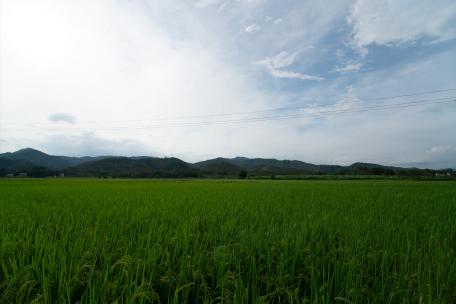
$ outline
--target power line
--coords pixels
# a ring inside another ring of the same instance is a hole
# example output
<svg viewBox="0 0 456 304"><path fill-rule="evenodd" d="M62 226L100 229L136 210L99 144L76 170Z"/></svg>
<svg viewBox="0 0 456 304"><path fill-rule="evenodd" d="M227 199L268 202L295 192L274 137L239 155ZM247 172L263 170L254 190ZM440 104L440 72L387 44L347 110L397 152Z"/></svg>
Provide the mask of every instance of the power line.
<svg viewBox="0 0 456 304"><path fill-rule="evenodd" d="M405 108L417 106L433 104L450 103L456 101L448 98L445 100L424 103L419 101L419 103L415 102L398 104L394 104L383 106L378 106L368 107L360 109L350 110L337 110L320 112L308 114L297 114L282 116L283 115L274 116L270 116L255 118L243 119L231 120L213 121L179 124L158 125L142 126L134 129L162 128L171 127L192 127L214 125L244 123L261 122L265 121L282 120L301 118L316 117L322 117L341 114L352 113L365 112L383 110L399 108ZM117 128L122 130L122 127Z"/></svg>
<svg viewBox="0 0 456 304"><path fill-rule="evenodd" d="M333 115L374 111L394 109L407 108L426 105L450 103L456 102L456 96L439 98L421 100L390 104L368 106L357 109L341 109L322 111L311 113L300 113L285 115L264 116L253 118L229 119L224 120L204 121L196 122L178 123L158 124L143 126L117 126L113 127L97 128L97 130L113 130L136 129L150 129L163 128L186 127L194 127L212 125L234 124L241 123L247 123L267 121L314 117L323 117ZM83 128L59 128L59 130L80 130ZM37 128L31 129L8 129L15 131L21 131L36 130Z"/></svg>
<svg viewBox="0 0 456 304"><path fill-rule="evenodd" d="M349 109L322 111L313 113L303 114L282 115L270 116L266 116L254 118L235 119L227 120L192 122L182 123L160 124L141 126L119 126L100 128L97 130L104 130L135 129L159 128L176 127L189 127L196 126L215 125L229 123L238 123L253 122L273 120L278 120L296 118L316 117L317 116L322 117L332 115L350 113L374 111L375 110L384 110L394 108L400 108L434 104L448 103L453 102L455 97L445 97L447 98L432 99L401 103L365 107L360 109ZM7 130L22 131L34 130L38 128L25 128L21 129L9 129ZM59 130L80 130L83 128L77 127L71 128L59 128Z"/></svg>
<svg viewBox="0 0 456 304"><path fill-rule="evenodd" d="M134 122L160 121L173 120L178 120L202 118L223 117L247 115L274 112L281 112L306 109L314 107L312 105L304 105L306 106L286 107L249 111L239 112L224 113L200 115L184 116L173 116L158 118L154 118L131 120L122 120L100 121L80 121L79 124L96 124L111 123ZM369 101L374 101L408 97L425 95L455 91L456 89L450 88L448 89L434 90L417 92L406 94L371 98L335 103L327 103L315 105L318 107L323 107L337 105L335 104L342 106L346 104L350 104ZM12 125L53 125L52 123L46 122L17 123L16 123L12 122L7 124Z"/></svg>

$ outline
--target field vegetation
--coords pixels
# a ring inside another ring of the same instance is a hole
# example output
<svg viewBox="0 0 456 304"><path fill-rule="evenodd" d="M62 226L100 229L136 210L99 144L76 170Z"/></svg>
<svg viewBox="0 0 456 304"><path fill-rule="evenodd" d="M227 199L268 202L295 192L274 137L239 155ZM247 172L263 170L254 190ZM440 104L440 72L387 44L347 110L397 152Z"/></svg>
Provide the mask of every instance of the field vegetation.
<svg viewBox="0 0 456 304"><path fill-rule="evenodd" d="M245 180L241 181L213 180L71 180L63 179L23 180L0 180L0 303L299 303L456 303L456 182L447 181L319 181Z"/></svg>

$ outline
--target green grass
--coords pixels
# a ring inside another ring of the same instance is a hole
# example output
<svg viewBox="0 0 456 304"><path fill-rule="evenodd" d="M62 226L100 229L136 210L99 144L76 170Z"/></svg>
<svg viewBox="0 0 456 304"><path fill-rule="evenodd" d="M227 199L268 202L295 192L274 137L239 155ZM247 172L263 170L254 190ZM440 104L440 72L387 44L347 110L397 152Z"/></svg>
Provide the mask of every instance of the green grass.
<svg viewBox="0 0 456 304"><path fill-rule="evenodd" d="M110 303L358 303L456 303L456 182L380 181L241 181L49 180L0 180L0 303Z"/></svg>

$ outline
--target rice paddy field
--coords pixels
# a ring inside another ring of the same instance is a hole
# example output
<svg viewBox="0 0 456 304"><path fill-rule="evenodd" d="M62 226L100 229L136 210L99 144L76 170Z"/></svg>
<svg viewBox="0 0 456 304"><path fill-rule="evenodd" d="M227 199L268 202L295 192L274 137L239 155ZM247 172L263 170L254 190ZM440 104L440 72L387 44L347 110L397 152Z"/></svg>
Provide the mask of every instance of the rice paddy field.
<svg viewBox="0 0 456 304"><path fill-rule="evenodd" d="M406 181L238 181L216 180L73 180L62 179L23 180L0 180L0 303L413 303L456 303L456 182Z"/></svg>

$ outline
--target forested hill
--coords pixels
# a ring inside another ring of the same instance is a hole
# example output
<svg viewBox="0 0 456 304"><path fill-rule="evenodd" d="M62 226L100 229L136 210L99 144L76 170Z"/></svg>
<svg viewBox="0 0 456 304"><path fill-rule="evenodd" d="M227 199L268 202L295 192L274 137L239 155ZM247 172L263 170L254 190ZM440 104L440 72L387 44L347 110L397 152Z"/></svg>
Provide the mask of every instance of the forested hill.
<svg viewBox="0 0 456 304"><path fill-rule="evenodd" d="M118 157L108 157L97 161L85 162L77 166L71 167L64 170L64 173L69 176L99 176L122 177L136 177L140 178L159 177L167 178L178 177L198 177L197 171L189 164L177 158L165 158L143 157L138 158Z"/></svg>
<svg viewBox="0 0 456 304"><path fill-rule="evenodd" d="M45 153L35 149L29 148L25 148L12 153L8 152L6 153L0 154L0 159L6 159L10 160L27 162L32 164L36 166L41 166L46 167L50 169L63 169L68 167L77 165L81 164L85 162L97 160L105 158L104 156L96 157L84 156L86 157L77 157L59 156L49 155Z"/></svg>
<svg viewBox="0 0 456 304"><path fill-rule="evenodd" d="M50 155L35 149L28 148L13 152L0 154L0 176L33 176L40 177L60 175L80 177L129 177L148 178L153 177L170 178L193 177L262 177L315 175L367 175L429 177L450 177L455 175L453 169L437 170L394 167L368 163L355 163L349 166L327 165L318 165L295 160L284 160L240 157L232 158L217 158L195 163L188 163L177 158L170 157L162 158L144 156L140 157L119 157L115 156L81 157L74 157Z"/></svg>

